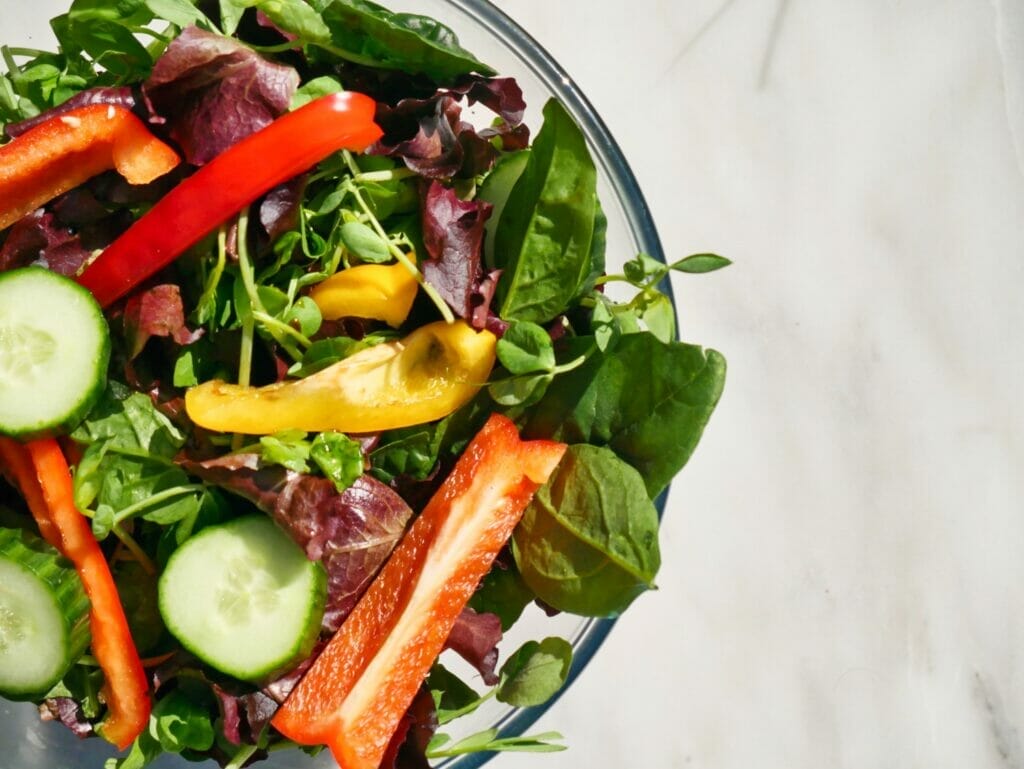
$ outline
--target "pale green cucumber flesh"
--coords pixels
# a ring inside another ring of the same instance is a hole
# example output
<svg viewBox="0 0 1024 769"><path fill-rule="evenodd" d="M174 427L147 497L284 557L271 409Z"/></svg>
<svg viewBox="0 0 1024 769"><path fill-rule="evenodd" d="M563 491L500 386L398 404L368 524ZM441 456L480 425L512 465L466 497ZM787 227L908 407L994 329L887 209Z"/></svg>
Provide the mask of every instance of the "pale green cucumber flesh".
<svg viewBox="0 0 1024 769"><path fill-rule="evenodd" d="M109 330L102 311L90 292L70 279L39 267L28 267L0 273L0 434L28 439L55 435L70 431L85 417L104 389L110 350Z"/></svg>
<svg viewBox="0 0 1024 769"><path fill-rule="evenodd" d="M250 516L204 529L173 553L159 582L159 608L166 627L186 649L217 670L244 681L257 682L268 680L286 671L308 656L318 636L326 600L326 574L319 563L308 560L300 547L266 516Z"/></svg>
<svg viewBox="0 0 1024 769"><path fill-rule="evenodd" d="M0 529L0 695L9 699L36 699L54 686L86 650L90 640L88 615L89 603L79 577L69 562L43 541L21 530Z"/></svg>

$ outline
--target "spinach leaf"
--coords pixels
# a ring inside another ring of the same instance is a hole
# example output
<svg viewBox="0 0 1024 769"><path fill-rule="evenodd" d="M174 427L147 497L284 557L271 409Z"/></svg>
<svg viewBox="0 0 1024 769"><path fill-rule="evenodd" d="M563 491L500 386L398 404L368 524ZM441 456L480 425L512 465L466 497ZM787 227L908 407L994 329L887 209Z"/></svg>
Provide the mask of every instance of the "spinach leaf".
<svg viewBox="0 0 1024 769"><path fill-rule="evenodd" d="M451 418L445 418L439 422L396 429L385 432L382 436L380 444L371 453L372 473L381 481L389 483L399 476L407 476L414 480L422 481L429 477L439 459L442 443L447 433Z"/></svg>
<svg viewBox="0 0 1024 769"><path fill-rule="evenodd" d="M599 243L603 241L603 227L596 190L596 170L581 129L558 101L551 98L544 107L544 122L535 140L523 171L510 193L495 234L495 263L504 271L498 283L497 292L501 318L545 323L563 312L600 267L594 263L599 255L603 262L603 248L594 246L596 229Z"/></svg>
<svg viewBox="0 0 1024 769"><path fill-rule="evenodd" d="M137 392L114 380L110 380L104 393L81 425L70 436L78 442L88 444L100 442L122 450L139 452L169 459L174 456L185 441L185 437L177 427L154 407L149 397Z"/></svg>
<svg viewBox="0 0 1024 769"><path fill-rule="evenodd" d="M368 0L335 0L322 8L322 17L330 32L332 42L324 48L336 55L364 65L401 70L413 74L424 74L441 84L449 83L460 75L474 72L492 76L496 72L460 46L457 36L448 27L429 17L405 13L395 13ZM285 28L298 35L298 30Z"/></svg>
<svg viewBox="0 0 1024 769"><path fill-rule="evenodd" d="M578 444L570 447L549 481L538 490L513 535L513 554L524 580L542 601L558 609L583 616L614 616L622 612L641 592L651 588L660 563L657 510L648 498L640 474L607 448Z"/></svg>
<svg viewBox="0 0 1024 769"><path fill-rule="evenodd" d="M513 563L506 568L496 565L492 567L470 599L468 605L478 613L492 613L499 617L503 631L508 631L521 615L525 608L535 597L532 591L527 587Z"/></svg>
<svg viewBox="0 0 1024 769"><path fill-rule="evenodd" d="M726 368L725 360L718 352L679 342L664 343L647 332L623 335L613 347L591 356L582 366L557 378L531 414L524 428L525 437L547 437L571 443L588 443L607 446L640 471L652 498L662 491L690 457L723 391Z"/></svg>
<svg viewBox="0 0 1024 769"><path fill-rule="evenodd" d="M435 663L431 670L426 682L434 702L439 726L443 725L465 714L474 710L483 702L483 698L460 678L440 663Z"/></svg>
<svg viewBox="0 0 1024 769"><path fill-rule="evenodd" d="M530 707L546 703L564 684L569 673L573 656L571 643L559 637L548 637L541 641L529 641L512 654L502 667L496 695L498 700L517 707Z"/></svg>

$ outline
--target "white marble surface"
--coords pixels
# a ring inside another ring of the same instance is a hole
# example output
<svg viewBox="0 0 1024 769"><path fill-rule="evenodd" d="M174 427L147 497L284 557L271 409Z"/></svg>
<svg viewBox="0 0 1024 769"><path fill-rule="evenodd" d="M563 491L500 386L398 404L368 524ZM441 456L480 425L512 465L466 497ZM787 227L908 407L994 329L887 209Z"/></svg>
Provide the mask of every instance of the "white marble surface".
<svg viewBox="0 0 1024 769"><path fill-rule="evenodd" d="M571 72L619 139L647 195L670 256L713 249L736 260L725 273L677 281L684 337L722 349L732 364L726 393L702 444L671 494L663 531L661 590L636 602L581 679L534 728L562 730L572 750L551 756L507 755L489 764L497 769L864 769L1024 769L1024 499L1021 390L1024 261L1024 7L1018 0L642 0L614 5L581 0L501 0L499 5L525 26ZM3 15L14 24L37 7L5 0Z"/></svg>
<svg viewBox="0 0 1024 769"><path fill-rule="evenodd" d="M676 282L684 336L722 349L731 365L725 396L694 458L673 489L664 525L661 590L636 602L581 679L536 727L562 730L573 749L557 756L499 758L497 767L676 769L914 769L1024 767L1024 498L1021 389L1024 262L1024 6L1016 0L649 0L611 5L575 0L504 0L499 4L533 33L575 77L616 135L644 187L670 256L711 248L736 260L726 272Z"/></svg>

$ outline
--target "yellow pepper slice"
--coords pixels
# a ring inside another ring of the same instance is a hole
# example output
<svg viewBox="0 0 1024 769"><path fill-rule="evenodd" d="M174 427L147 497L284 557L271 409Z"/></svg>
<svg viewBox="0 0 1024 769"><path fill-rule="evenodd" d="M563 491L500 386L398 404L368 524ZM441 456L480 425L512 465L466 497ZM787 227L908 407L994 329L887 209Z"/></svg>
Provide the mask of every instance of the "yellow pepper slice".
<svg viewBox="0 0 1024 769"><path fill-rule="evenodd" d="M338 272L315 286L310 294L325 319L334 320L344 317L369 318L383 321L395 329L404 322L410 311L416 296L418 285L415 275L403 264L397 262L389 265L371 264L362 264ZM414 257L410 254L410 259L415 263Z"/></svg>
<svg viewBox="0 0 1024 769"><path fill-rule="evenodd" d="M198 426L217 431L261 435L292 428L313 432L329 430L355 433L372 432L430 422L450 414L470 400L486 382L495 361L495 336L486 330L477 332L462 320L450 324L440 321L421 327L399 341L380 344L357 353L305 379L283 382L257 388L212 381L187 390L185 401L188 415Z"/></svg>

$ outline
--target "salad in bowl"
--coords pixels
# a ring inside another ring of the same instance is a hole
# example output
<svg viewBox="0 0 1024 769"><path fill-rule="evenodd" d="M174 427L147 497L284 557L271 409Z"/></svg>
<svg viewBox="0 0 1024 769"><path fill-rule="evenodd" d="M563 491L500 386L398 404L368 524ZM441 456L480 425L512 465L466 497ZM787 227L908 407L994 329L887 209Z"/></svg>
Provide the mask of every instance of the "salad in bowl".
<svg viewBox="0 0 1024 769"><path fill-rule="evenodd" d="M602 155L566 104L554 96L529 108L518 80L469 51L447 25L433 16L393 11L365 0L78 0L51 21L56 51L2 47L7 70L0 84L0 698L34 705L43 720L103 749L97 767L138 769L168 754L233 768L289 756L346 769L406 768L509 750L563 750L560 735L459 727L493 706L535 709L555 696L573 672L574 643L551 631L522 639L523 616L614 618L653 584L659 565L658 500L692 453L723 389L726 363L716 351L677 341L668 274L711 272L729 263L715 254L695 254L667 263L658 255L612 253ZM12 760L33 767L30 744Z"/></svg>

